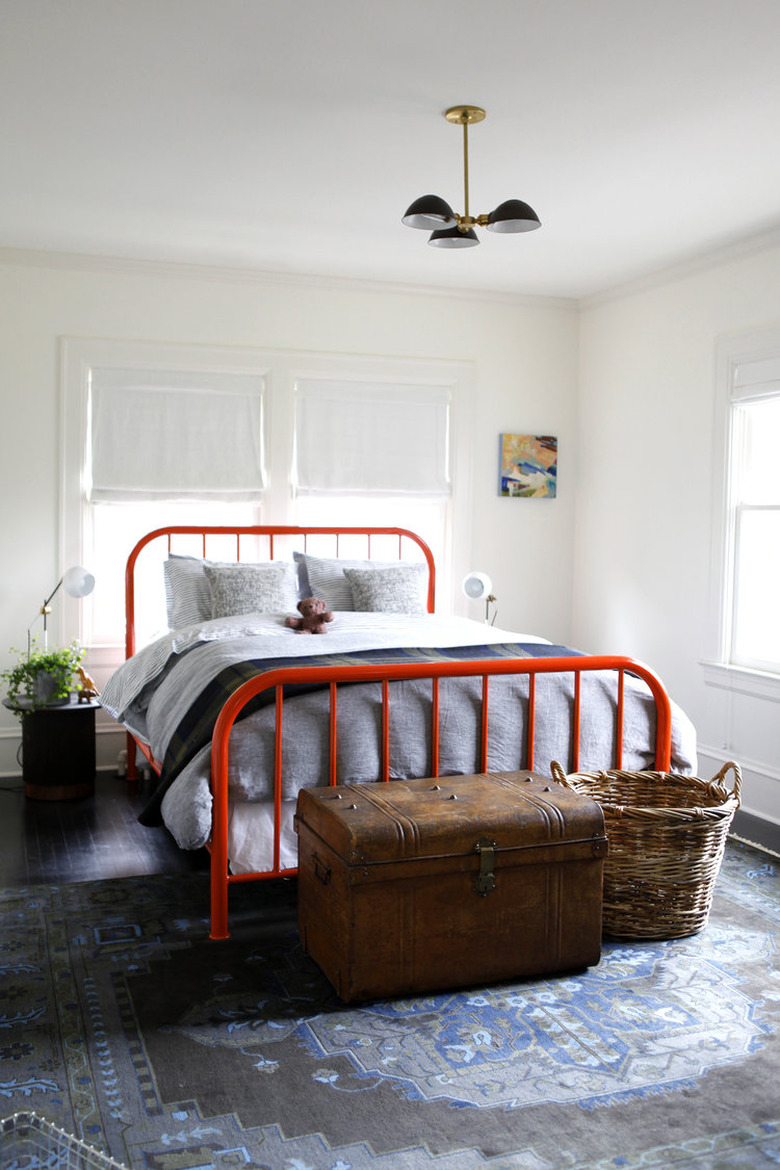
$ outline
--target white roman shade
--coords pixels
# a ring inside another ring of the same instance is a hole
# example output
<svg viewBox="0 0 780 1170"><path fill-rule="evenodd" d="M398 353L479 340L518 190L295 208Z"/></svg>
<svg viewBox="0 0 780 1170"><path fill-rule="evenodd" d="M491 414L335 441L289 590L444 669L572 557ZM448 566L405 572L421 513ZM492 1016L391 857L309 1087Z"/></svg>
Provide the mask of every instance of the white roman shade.
<svg viewBox="0 0 780 1170"><path fill-rule="evenodd" d="M219 501L258 500L265 487L263 419L264 378L257 374L93 368L91 372L87 498L94 502L133 502L190 500Z"/></svg>
<svg viewBox="0 0 780 1170"><path fill-rule="evenodd" d="M441 497L451 494L449 463L449 418L450 388L441 386L375 383L304 378L296 381L293 484L297 494L419 495Z"/></svg>

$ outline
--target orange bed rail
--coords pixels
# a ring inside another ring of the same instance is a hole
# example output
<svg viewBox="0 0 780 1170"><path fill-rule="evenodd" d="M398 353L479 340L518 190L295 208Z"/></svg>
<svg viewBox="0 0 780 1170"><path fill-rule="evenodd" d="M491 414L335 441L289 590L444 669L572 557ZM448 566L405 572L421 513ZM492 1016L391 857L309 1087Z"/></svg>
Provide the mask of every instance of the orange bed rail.
<svg viewBox="0 0 780 1170"><path fill-rule="evenodd" d="M566 673L574 675L574 696L572 722L572 770L579 770L580 724L583 673L609 670L616 671L616 741L614 747L614 767L622 767L624 690L626 673L642 678L649 688L656 706L655 769L668 772L671 765L671 706L665 687L651 670L629 658L614 656L585 656L577 657L483 660L460 662L362 665L327 668L295 667L269 671L247 681L227 700L217 720L212 741L211 764L212 807L211 866L211 939L228 938L228 890L232 883L292 876L297 870L280 867L282 804L283 687L288 684L313 682L330 686L329 784L336 784L337 737L336 733L337 693L339 683L378 682L382 683L382 781L389 781L389 755L390 681L402 679L430 679L432 688L432 776L438 776L439 727L438 722L438 686L440 678L477 677L482 679L480 770L487 771L488 739L489 679L496 675L527 675L529 679L528 710L526 732L526 767L534 768L535 710L535 678L540 673ZM265 871L230 875L228 859L228 772L230 731L244 706L261 691L275 690L274 815L273 865Z"/></svg>
<svg viewBox="0 0 780 1170"><path fill-rule="evenodd" d="M626 674L637 676L648 685L656 706L655 769L667 772L671 764L671 704L663 684L649 668L629 658L614 656L582 656L574 657L506 659L428 663L350 665L330 668L301 666L268 671L242 684L225 703L217 720L212 742L211 781L213 798L211 843L211 939L228 938L228 889L233 883L293 876L297 870L281 867L283 688L288 684L315 682L329 687L330 703L329 784L337 784L337 719L338 687L341 683L378 682L382 684L382 780L389 780L389 728L391 697L390 683L395 680L429 679L432 687L431 720L431 776L439 775L439 679L472 676L482 679L480 769L485 772L488 755L489 682L496 675L527 675L529 680L526 731L526 766L533 770L536 711L536 675L558 673L574 675L571 745L572 770L579 769L582 676L595 671L615 671L616 692L616 736L614 746L614 767L622 767L623 743L624 684ZM273 861L270 868L259 872L230 874L228 859L228 770L230 730L246 704L263 690L275 690L274 807ZM235 560L241 561L241 537L265 538L269 559L273 560L277 542L282 538L293 538L305 552L309 537L332 537L337 557L341 537L365 538L367 557L371 558L371 538L397 537L398 559L403 559L404 542L411 542L418 560L421 554L429 569L427 610L433 613L435 598L435 568L432 553L424 541L410 530L394 528L267 526L171 526L156 529L139 540L128 558L126 572L126 653L129 658L136 650L135 613L135 575L140 554L155 541L162 541L170 554L176 536L201 537L201 555L205 557L210 536L235 536ZM128 780L137 778L135 755L136 740L128 733ZM161 767L143 743L137 743L157 773Z"/></svg>
<svg viewBox="0 0 780 1170"><path fill-rule="evenodd" d="M241 538L261 539L266 544L268 560L274 560L277 546L284 537L294 542L305 553L311 538L328 538L331 544L327 555L338 557L342 538L355 538L364 541L366 559L372 559L372 539L392 537L397 544L397 558L402 560L407 542L421 555L428 570L427 611L433 614L435 606L436 573L434 558L430 548L422 538L410 530L392 527L257 525L226 526L210 525L168 525L151 531L140 538L128 556L125 573L125 603L126 619L125 656L128 660L136 651L136 574L143 551L160 541L169 555L172 551L177 537L199 537L201 557L207 557L209 538L227 536L235 538L235 562L241 563ZM159 773L161 764L154 759L147 746L127 732L127 782L137 782L136 745L149 761L153 769Z"/></svg>
<svg viewBox="0 0 780 1170"><path fill-rule="evenodd" d="M420 551L428 568L427 611L433 613L435 605L435 565L433 555L429 547L417 534L405 529L393 527L343 527L258 525L254 526L172 525L153 530L139 540L128 556L125 575L126 621L126 658L132 657L136 649L135 612L135 574L139 558L145 548L158 540L164 541L170 554L176 536L196 536L201 538L201 555L206 558L208 537L231 536L236 538L236 562L241 562L241 537L261 538L267 540L268 560L274 560L276 538L288 537L299 540L301 551L306 552L310 537L333 537L333 555L339 556L340 538L345 537L365 538L367 559L371 559L371 538L391 536L398 539L398 560L403 559L403 542L408 541Z"/></svg>

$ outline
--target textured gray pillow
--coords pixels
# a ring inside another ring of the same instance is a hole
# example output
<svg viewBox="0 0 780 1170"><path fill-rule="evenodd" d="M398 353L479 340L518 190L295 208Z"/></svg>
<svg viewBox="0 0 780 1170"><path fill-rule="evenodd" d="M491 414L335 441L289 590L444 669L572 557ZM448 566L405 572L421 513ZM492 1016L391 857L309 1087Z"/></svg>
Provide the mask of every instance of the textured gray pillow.
<svg viewBox="0 0 780 1170"><path fill-rule="evenodd" d="M211 618L226 617L248 613L271 613L294 612L297 602L297 577L295 567L291 562L272 563L265 565L252 565L246 564L224 565L204 564L204 572L209 584L211 593Z"/></svg>
<svg viewBox="0 0 780 1170"><path fill-rule="evenodd" d="M301 596L314 596L326 602L327 609L338 611L351 611L357 608L354 604L351 585L345 575L346 569L360 569L373 572L382 569L399 568L398 562L386 562L340 558L323 558L295 551L292 555L299 568L299 576Z"/></svg>
<svg viewBox="0 0 780 1170"><path fill-rule="evenodd" d="M422 564L404 564L393 568L368 570L362 569L345 569L344 574L351 586L355 611L397 613L426 613L425 593L427 578L426 566Z"/></svg>

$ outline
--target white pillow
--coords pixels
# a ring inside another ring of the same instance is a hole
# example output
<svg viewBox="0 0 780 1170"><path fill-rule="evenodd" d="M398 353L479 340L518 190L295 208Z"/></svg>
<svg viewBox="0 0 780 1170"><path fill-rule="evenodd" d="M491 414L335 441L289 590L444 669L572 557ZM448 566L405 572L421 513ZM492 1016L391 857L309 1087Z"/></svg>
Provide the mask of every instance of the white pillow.
<svg viewBox="0 0 780 1170"><path fill-rule="evenodd" d="M420 563L399 565L391 568L370 570L346 568L344 574L351 586L355 611L413 614L426 612L427 566Z"/></svg>
<svg viewBox="0 0 780 1170"><path fill-rule="evenodd" d="M314 596L324 601L328 609L336 611L352 611L356 609L351 586L345 574L345 569L359 569L372 572L383 570L393 570L406 566L408 562L383 562L371 560L355 560L344 558L322 558L299 552L294 552L293 557L299 567L299 582L302 597ZM420 565L415 567L426 568Z"/></svg>
<svg viewBox="0 0 780 1170"><path fill-rule="evenodd" d="M294 565L289 562L272 562L262 565L237 563L228 565L204 563L204 572L210 586L211 598L211 618L218 618L250 613L271 613L294 612L297 602L297 573Z"/></svg>

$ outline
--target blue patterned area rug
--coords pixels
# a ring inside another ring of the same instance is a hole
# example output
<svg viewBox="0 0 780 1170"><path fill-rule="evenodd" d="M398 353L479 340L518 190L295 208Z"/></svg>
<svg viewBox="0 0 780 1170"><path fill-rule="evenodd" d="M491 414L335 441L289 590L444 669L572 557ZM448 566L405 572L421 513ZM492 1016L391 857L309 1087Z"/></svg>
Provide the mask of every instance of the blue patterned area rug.
<svg viewBox="0 0 780 1170"><path fill-rule="evenodd" d="M524 981L348 1008L340 1003L315 965L301 953L295 929L295 882L233 888L230 941L215 944L207 939L205 877L153 877L9 890L0 893L0 1116L31 1110L136 1170L254 1167L281 1170L628 1170L640 1167L687 1169L780 1166L780 883L776 857L730 841L709 923L697 937L662 943L605 943L600 965L572 976Z"/></svg>

